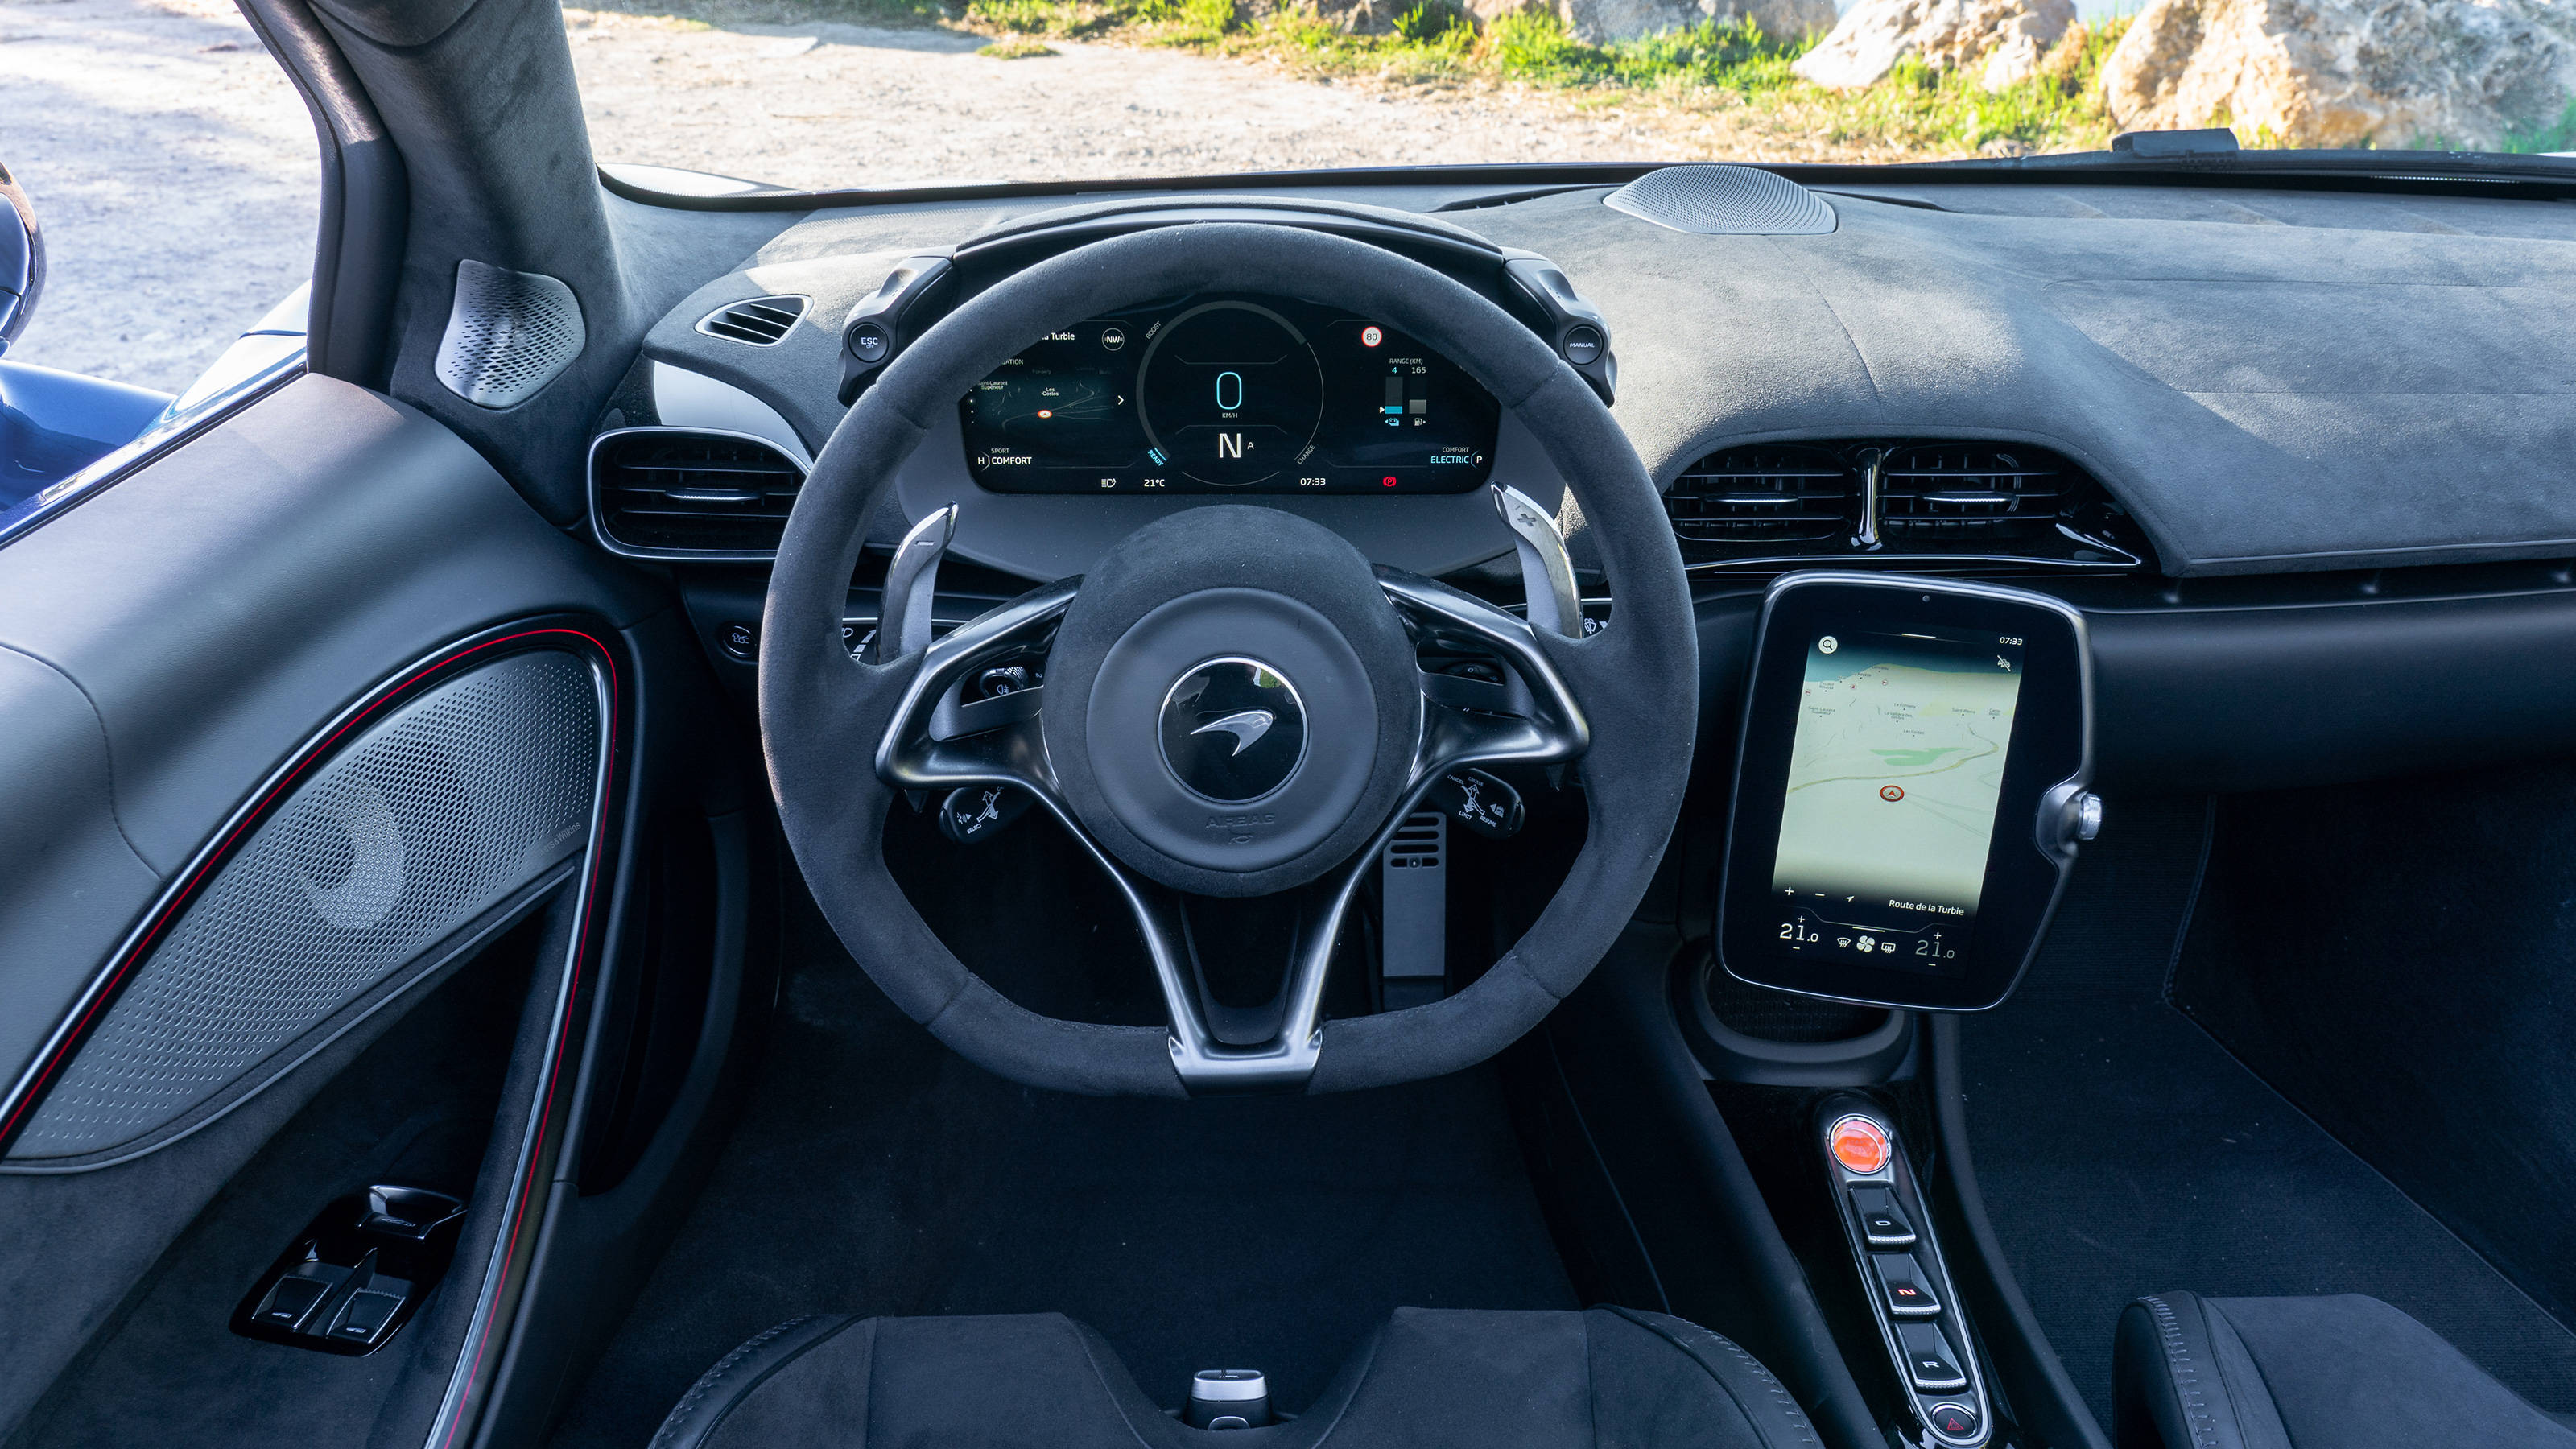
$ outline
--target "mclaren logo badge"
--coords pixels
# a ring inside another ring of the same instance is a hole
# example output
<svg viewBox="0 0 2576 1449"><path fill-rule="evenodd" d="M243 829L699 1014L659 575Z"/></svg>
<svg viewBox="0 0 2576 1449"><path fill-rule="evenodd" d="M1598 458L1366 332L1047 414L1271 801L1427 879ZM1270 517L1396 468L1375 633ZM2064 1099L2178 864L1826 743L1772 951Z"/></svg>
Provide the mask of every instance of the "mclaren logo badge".
<svg viewBox="0 0 2576 1449"><path fill-rule="evenodd" d="M1304 707L1291 683L1264 661L1246 658L1223 658L1199 664L1177 679L1166 696L1159 722L1161 754L1174 779L1198 797L1217 804L1240 805L1263 799L1285 787L1303 763L1307 733Z"/></svg>
<svg viewBox="0 0 2576 1449"><path fill-rule="evenodd" d="M1195 736L1223 730L1233 736L1235 742L1232 754L1238 755L1261 739L1271 729L1276 717L1272 711L1265 709L1252 709L1238 712L1199 726L1190 732Z"/></svg>

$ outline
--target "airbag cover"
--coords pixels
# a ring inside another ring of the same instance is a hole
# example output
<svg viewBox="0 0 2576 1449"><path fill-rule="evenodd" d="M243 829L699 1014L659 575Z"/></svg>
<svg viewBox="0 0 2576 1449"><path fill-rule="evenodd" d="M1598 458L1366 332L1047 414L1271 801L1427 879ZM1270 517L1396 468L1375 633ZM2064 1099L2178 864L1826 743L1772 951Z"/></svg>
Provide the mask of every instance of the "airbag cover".
<svg viewBox="0 0 2576 1449"><path fill-rule="evenodd" d="M1049 761L1081 821L1121 860L1161 884L1208 896L1258 896L1304 884L1359 848L1385 819L1405 781L1420 726L1420 696L1409 639L1364 557L1323 527L1272 508L1223 505L1193 509L1142 528L1106 555L1069 608L1049 665L1044 732Z"/></svg>

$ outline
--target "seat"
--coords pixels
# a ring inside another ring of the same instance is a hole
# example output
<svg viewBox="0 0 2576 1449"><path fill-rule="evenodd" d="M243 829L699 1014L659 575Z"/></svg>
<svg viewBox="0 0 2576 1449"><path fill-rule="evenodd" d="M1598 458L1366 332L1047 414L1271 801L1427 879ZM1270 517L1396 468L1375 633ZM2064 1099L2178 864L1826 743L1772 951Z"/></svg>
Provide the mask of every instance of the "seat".
<svg viewBox="0 0 2576 1449"><path fill-rule="evenodd" d="M2172 1291L2140 1298L2123 1309L2115 1342L2115 1414L2118 1449L2450 1449L2576 1449L2576 1432L2563 1417L2542 1412L2485 1373L2430 1329L2381 1300L2361 1295L2216 1299Z"/></svg>
<svg viewBox="0 0 2576 1449"><path fill-rule="evenodd" d="M689 1390L652 1440L652 1449L1123 1449L1217 1445L1217 1449L1645 1449L1812 1449L1818 1441L1798 1403L1763 1366L1728 1340L1677 1318L1608 1307L1574 1313L1399 1309L1348 1359L1320 1398L1292 1421L1260 1428L1192 1429L1147 1399L1101 1336L1061 1314L925 1318L809 1317L778 1326L732 1351Z"/></svg>

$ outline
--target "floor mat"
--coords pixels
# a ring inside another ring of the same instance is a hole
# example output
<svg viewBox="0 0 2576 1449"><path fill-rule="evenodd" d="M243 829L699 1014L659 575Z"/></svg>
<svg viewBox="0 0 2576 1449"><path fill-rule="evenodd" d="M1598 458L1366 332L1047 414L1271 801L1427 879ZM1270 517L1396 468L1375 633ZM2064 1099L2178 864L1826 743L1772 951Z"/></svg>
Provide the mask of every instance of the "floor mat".
<svg viewBox="0 0 2576 1449"><path fill-rule="evenodd" d="M1395 1306L1566 1309L1577 1305L1532 1193L1497 1083L1486 1069L1377 1093L1179 1102L1079 1098L1022 1089L970 1066L895 1012L809 912L797 927L790 976L751 1102L692 1216L555 1433L556 1446L640 1446L695 1378L741 1340L800 1313L943 1314L1064 1311L1105 1334L1151 1397L1177 1404L1191 1372L1205 1367L1261 1367L1282 1407L1299 1407L1321 1388L1344 1354Z"/></svg>
<svg viewBox="0 0 2576 1449"><path fill-rule="evenodd" d="M1975 1166L1998 1235L2041 1324L2097 1416L2110 1423L2113 1324L2123 1303L2141 1293L2180 1288L2220 1297L2365 1292L2409 1312L2544 1410L2576 1410L2576 1340L2445 1228L2263 1083L2164 999L2165 981L2206 833L2205 801L2119 801L2101 840L2087 847L2042 957L2004 1007L1965 1019L1963 1073Z"/></svg>
<svg viewBox="0 0 2576 1449"><path fill-rule="evenodd" d="M2232 798L2224 801L2189 940L2175 970L2171 998L2238 1058L2460 1235L2561 1321L2576 1322L2576 1258L2556 1224L2576 1197L2576 1079L2567 1066L2576 1037L2576 996L2564 985L2576 950L2576 767L2559 764Z"/></svg>

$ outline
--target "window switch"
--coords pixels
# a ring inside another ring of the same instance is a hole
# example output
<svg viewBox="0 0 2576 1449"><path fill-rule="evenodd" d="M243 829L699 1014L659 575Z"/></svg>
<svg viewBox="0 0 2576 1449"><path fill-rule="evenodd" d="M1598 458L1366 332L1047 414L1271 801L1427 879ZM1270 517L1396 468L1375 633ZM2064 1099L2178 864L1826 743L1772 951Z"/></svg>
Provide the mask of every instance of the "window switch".
<svg viewBox="0 0 2576 1449"><path fill-rule="evenodd" d="M288 1275L278 1279L255 1313L256 1320L279 1328L293 1329L327 1296L338 1273L330 1281L310 1276Z"/></svg>
<svg viewBox="0 0 2576 1449"><path fill-rule="evenodd" d="M1851 1190L1852 1204L1866 1243L1873 1248L1894 1248L1911 1247L1917 1240L1917 1233L1891 1191L1882 1187L1856 1187Z"/></svg>
<svg viewBox="0 0 2576 1449"><path fill-rule="evenodd" d="M357 1342L370 1342L382 1331L405 1301L400 1291L389 1292L373 1286L350 1295L329 1332L332 1337ZM392 1281L379 1279L380 1284Z"/></svg>
<svg viewBox="0 0 2576 1449"><path fill-rule="evenodd" d="M1905 1356L1911 1381L1917 1389L1937 1392L1964 1389L1968 1382L1943 1332L1936 1324L1928 1322L1902 1322L1894 1326Z"/></svg>
<svg viewBox="0 0 2576 1449"><path fill-rule="evenodd" d="M1922 1317L1940 1313L1941 1305L1932 1291L1914 1256L1906 1253L1888 1254L1871 1254L1871 1262L1882 1287L1885 1305L1891 1314L1901 1317Z"/></svg>

